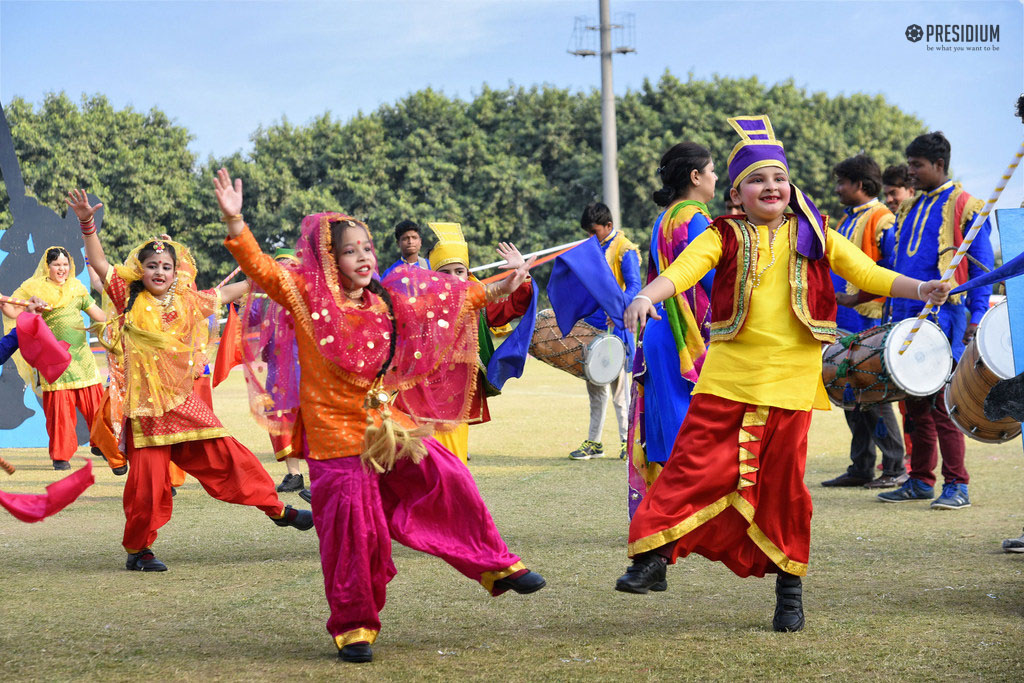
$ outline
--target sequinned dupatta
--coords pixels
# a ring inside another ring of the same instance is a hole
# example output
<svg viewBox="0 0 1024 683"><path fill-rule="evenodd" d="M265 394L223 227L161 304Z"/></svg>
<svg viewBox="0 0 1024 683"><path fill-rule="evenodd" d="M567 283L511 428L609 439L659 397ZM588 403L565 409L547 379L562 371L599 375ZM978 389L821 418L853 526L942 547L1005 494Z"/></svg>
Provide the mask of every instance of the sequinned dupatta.
<svg viewBox="0 0 1024 683"><path fill-rule="evenodd" d="M409 266L399 266L382 283L391 297L396 336L394 356L385 375L379 377L392 343L392 324L386 303L377 295L365 290L359 301L350 300L341 289L337 264L331 246L331 223L344 220L369 232L365 225L341 213L321 213L304 218L297 250L298 263L283 268L292 324L300 326L316 341L333 372L346 381L369 390L380 380L380 388L392 395L397 392L395 403L418 422L438 426L454 426L468 417L476 376L477 360L476 310L470 301L471 288L481 285L461 282L456 278ZM483 305L482 295L475 306Z"/></svg>

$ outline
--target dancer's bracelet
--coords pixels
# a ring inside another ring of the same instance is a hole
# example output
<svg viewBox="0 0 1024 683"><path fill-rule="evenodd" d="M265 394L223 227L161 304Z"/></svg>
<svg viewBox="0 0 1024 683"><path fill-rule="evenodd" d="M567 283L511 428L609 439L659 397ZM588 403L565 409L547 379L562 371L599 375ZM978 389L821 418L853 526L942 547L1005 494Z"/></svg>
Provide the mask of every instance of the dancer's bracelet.
<svg viewBox="0 0 1024 683"><path fill-rule="evenodd" d="M221 220L225 223L229 223L236 220L242 220L243 218L242 214L235 214L233 215L222 215Z"/></svg>
<svg viewBox="0 0 1024 683"><path fill-rule="evenodd" d="M921 289L922 285L926 282L921 280L917 286L917 296L919 300L925 300L922 298Z"/></svg>
<svg viewBox="0 0 1024 683"><path fill-rule="evenodd" d="M645 295L637 293L639 294L635 295L633 301L637 301L635 300L640 299L646 300L651 306L654 306L654 303L651 298Z"/></svg>

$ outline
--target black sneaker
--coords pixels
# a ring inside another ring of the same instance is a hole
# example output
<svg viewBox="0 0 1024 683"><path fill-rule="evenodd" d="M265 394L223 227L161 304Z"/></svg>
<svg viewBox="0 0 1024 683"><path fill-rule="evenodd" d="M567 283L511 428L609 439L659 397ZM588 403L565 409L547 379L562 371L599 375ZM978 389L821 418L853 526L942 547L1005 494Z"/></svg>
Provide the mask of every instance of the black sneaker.
<svg viewBox="0 0 1024 683"><path fill-rule="evenodd" d="M157 559L151 549L145 548L136 553L128 554L126 565L126 570L150 572L162 572L168 569L164 563Z"/></svg>
<svg viewBox="0 0 1024 683"><path fill-rule="evenodd" d="M126 463L125 465L113 468L112 469L113 474L119 476L123 476L127 474L128 470L128 466Z"/></svg>
<svg viewBox="0 0 1024 683"><path fill-rule="evenodd" d="M373 656L370 644L365 642L356 642L344 646L340 649L338 654L340 659L345 662L352 663L365 663L372 662Z"/></svg>
<svg viewBox="0 0 1024 683"><path fill-rule="evenodd" d="M276 488L277 492L292 492L299 491L305 488L303 475L299 474L297 475L288 473L285 476L281 483Z"/></svg>
<svg viewBox="0 0 1024 683"><path fill-rule="evenodd" d="M284 508L282 518L272 518L275 524L281 527L290 526L303 531L311 529L314 525L312 514L309 510L296 509L289 505Z"/></svg>
<svg viewBox="0 0 1024 683"><path fill-rule="evenodd" d="M54 471L55 470L68 470L71 468L69 461L59 460L52 461Z"/></svg>
<svg viewBox="0 0 1024 683"><path fill-rule="evenodd" d="M311 503L312 496L311 495L311 490L307 488L303 488L298 494L301 499L308 503Z"/></svg>
<svg viewBox="0 0 1024 683"><path fill-rule="evenodd" d="M795 632L803 629L805 622L802 606L802 583L800 577L780 571L776 580L776 592L777 602L772 623L773 630L777 632Z"/></svg>
<svg viewBox="0 0 1024 683"><path fill-rule="evenodd" d="M639 594L645 594L649 591L667 591L666 569L667 559L655 552L647 552L634 557L633 563L617 581L615 587L617 591Z"/></svg>
<svg viewBox="0 0 1024 683"><path fill-rule="evenodd" d="M96 446L91 446L90 449L91 454L96 457L105 458L104 454L100 448Z"/></svg>
<svg viewBox="0 0 1024 683"><path fill-rule="evenodd" d="M503 578L494 582L493 586L495 594L511 590L519 594L529 594L537 591L545 587L546 581L539 573L528 570L526 572L513 578L515 575Z"/></svg>

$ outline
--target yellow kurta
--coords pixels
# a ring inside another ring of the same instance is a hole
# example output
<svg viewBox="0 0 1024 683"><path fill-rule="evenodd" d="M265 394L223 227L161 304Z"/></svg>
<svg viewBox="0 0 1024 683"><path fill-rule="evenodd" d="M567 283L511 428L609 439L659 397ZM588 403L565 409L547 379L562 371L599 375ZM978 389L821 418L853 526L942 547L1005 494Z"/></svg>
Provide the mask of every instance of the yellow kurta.
<svg viewBox="0 0 1024 683"><path fill-rule="evenodd" d="M773 245L769 245L769 229L758 225L758 252L756 273L760 273L760 282L752 292L749 312L742 328L733 340L712 342L693 393L707 393L747 404L771 406L792 410L831 409L822 382L822 345L795 315L790 302L789 261L790 257L789 226L784 223L775 233ZM857 247L832 229L826 239L826 253L831 269L860 289L887 296L898 274L877 265ZM722 253L722 241L715 230L706 230L686 248L661 275L672 281L677 292L691 288L711 269L717 267Z"/></svg>

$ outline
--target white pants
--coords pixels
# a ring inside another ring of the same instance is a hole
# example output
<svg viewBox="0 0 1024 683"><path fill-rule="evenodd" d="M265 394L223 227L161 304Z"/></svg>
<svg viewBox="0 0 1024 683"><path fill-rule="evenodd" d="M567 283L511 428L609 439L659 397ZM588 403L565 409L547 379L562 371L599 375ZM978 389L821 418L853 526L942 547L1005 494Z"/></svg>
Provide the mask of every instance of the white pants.
<svg viewBox="0 0 1024 683"><path fill-rule="evenodd" d="M624 443L627 439L629 395L629 387L630 383L624 368L615 380L607 385L598 385L586 382L590 405L590 421L588 439L595 442L601 441L606 416L608 397L610 392L615 411L620 441Z"/></svg>

